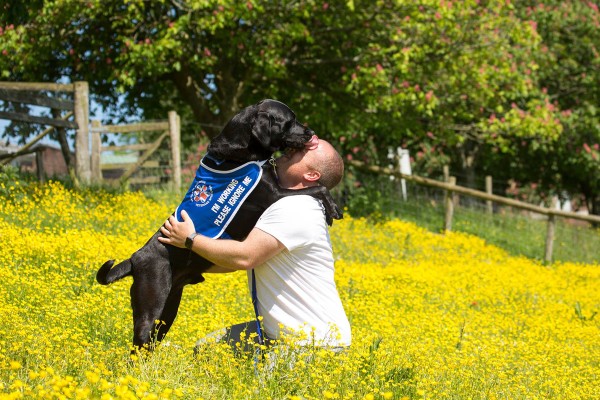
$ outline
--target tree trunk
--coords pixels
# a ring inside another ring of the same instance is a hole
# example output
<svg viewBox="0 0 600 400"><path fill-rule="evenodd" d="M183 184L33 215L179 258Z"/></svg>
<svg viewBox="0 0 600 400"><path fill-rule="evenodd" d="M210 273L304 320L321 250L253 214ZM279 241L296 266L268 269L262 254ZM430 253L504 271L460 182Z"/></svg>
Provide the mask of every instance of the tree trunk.
<svg viewBox="0 0 600 400"><path fill-rule="evenodd" d="M594 215L600 215L600 193L593 193L589 194L584 194L586 199L586 202L589 214ZM592 226L596 228L600 228L600 223L594 222L593 221Z"/></svg>
<svg viewBox="0 0 600 400"><path fill-rule="evenodd" d="M76 177L72 158L71 153L68 142L67 137L66 128L56 127L57 139L60 145L62 154L70 177L73 179ZM54 118L60 118L61 114L59 110L52 109L52 114Z"/></svg>
<svg viewBox="0 0 600 400"><path fill-rule="evenodd" d="M463 185L469 188L476 189L475 170L476 161L479 151L479 144L473 140L467 139L461 147L460 149L461 163L461 167L464 177ZM465 200L468 205L472 205L475 199L468 197Z"/></svg>

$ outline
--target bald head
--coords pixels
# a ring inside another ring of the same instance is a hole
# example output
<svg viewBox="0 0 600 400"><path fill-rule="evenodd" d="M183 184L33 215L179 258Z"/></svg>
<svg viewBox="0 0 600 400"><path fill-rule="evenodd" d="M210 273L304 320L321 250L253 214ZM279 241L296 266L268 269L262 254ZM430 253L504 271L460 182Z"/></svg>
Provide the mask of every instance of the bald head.
<svg viewBox="0 0 600 400"><path fill-rule="evenodd" d="M342 158L331 144L324 140L316 139L311 145L299 150L293 151L285 154L277 160L276 164L279 177L279 182L282 187L293 189L299 189L305 187L314 186L320 184L328 189L332 189L341 181L344 171L344 166Z"/></svg>
<svg viewBox="0 0 600 400"><path fill-rule="evenodd" d="M309 166L313 168L320 173L319 183L330 190L339 184L343 176L344 170L344 164L341 156L329 142L319 139L319 146L314 151L314 156L309 163Z"/></svg>

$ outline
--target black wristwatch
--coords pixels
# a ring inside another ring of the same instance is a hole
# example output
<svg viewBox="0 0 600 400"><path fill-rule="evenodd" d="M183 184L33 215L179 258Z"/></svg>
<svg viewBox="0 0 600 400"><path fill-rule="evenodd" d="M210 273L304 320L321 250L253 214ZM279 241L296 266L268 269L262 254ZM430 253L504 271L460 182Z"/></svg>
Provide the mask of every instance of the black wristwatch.
<svg viewBox="0 0 600 400"><path fill-rule="evenodd" d="M187 237L185 241L185 246L186 248L191 250L193 245L193 242L194 238L199 234L195 232L194 232Z"/></svg>

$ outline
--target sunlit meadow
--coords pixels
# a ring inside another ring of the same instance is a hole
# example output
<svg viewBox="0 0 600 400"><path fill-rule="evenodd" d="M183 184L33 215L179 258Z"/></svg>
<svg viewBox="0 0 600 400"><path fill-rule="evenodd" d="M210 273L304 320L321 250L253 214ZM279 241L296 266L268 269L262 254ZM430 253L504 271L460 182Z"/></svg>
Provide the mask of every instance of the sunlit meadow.
<svg viewBox="0 0 600 400"><path fill-rule="evenodd" d="M454 233L443 236L396 219L375 226L364 220L347 217L332 226L338 288L353 328L353 346L349 352L335 355L325 351L308 350L310 354L271 352L258 361L234 357L227 348L216 344L208 345L196 359L192 355L193 342L219 327L251 319L253 313L243 273L207 276L206 282L186 288L179 315L164 344L152 354L131 362L129 356L132 322L129 298L130 277L106 288L94 282L96 269L109 258L123 259L139 248L171 213L179 199L155 201L138 193L111 194L100 190L71 191L58 183L26 185L6 182L0 185L0 398L243 399L599 399L600 364L600 295L600 266L564 263L546 267L526 258L513 257L473 236Z"/></svg>

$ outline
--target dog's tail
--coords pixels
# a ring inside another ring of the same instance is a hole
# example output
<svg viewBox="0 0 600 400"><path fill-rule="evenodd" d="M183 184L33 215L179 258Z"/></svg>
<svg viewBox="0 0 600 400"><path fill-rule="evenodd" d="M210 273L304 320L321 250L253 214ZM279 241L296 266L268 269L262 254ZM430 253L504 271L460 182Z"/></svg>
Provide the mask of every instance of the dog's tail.
<svg viewBox="0 0 600 400"><path fill-rule="evenodd" d="M131 259L127 259L113 267L114 260L110 260L104 263L97 272L96 277L97 282L103 285L107 285L112 283L126 276L131 275L132 269Z"/></svg>

